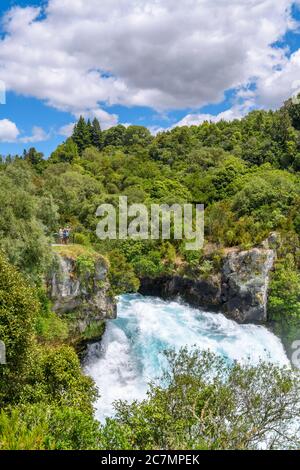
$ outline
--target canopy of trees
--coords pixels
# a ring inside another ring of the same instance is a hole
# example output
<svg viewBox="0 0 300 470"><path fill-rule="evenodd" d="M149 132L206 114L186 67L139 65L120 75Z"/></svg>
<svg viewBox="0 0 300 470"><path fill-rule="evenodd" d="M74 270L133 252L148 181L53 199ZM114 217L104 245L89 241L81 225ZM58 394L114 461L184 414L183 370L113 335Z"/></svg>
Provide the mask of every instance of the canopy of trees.
<svg viewBox="0 0 300 470"><path fill-rule="evenodd" d="M106 255L111 260L110 278L114 294L136 291L142 276L154 277L172 273L193 277L218 271L224 248L236 246L246 249L261 243L274 230L280 235L277 264L270 283L269 315L279 333L295 340L300 329L300 127L299 122L300 106L289 101L278 111L254 111L241 120L214 123L206 122L199 126L175 128L154 136L143 126L116 126L103 131L98 120L91 122L81 117L74 128L73 135L59 146L48 159L32 147L22 155L2 157L0 161L0 337L7 345L11 367L0 366L0 448L77 449L91 448L166 449L256 448L262 439L271 448L299 446L299 436L293 439L286 426L291 417L299 418L299 408L296 396L299 391L298 375L263 364L255 368L220 363L219 359L183 351L179 356L169 355L171 370L163 379L167 386L151 385L148 400L131 405L118 403L116 418L102 427L94 421L92 408L96 393L93 383L82 375L79 361L73 349L67 345L68 326L51 311L43 284L45 274L52 264L51 244L59 227L70 224L76 241ZM99 241L96 235L96 209L101 203L108 202L117 205L119 195L127 195L129 203L205 203L206 240L215 250L207 260L201 252L186 252L182 241ZM208 369L216 374L211 382L205 379Z"/></svg>

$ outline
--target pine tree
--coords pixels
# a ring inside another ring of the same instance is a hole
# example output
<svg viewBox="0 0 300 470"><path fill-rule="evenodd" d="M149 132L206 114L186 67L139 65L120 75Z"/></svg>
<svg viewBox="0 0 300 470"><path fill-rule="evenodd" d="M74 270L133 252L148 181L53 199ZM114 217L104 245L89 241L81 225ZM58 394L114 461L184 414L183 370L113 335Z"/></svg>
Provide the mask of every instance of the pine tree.
<svg viewBox="0 0 300 470"><path fill-rule="evenodd" d="M74 129L72 137L73 140L76 144L78 148L79 154L82 155L83 151L88 147L91 145L91 132L90 130L91 124L86 123L84 118L81 115L78 122L74 127Z"/></svg>
<svg viewBox="0 0 300 470"><path fill-rule="evenodd" d="M295 128L295 129L300 130L300 94L298 94L297 97L295 95L294 99L290 99L284 104L284 108L287 109L287 110L292 121L292 123Z"/></svg>
<svg viewBox="0 0 300 470"><path fill-rule="evenodd" d="M92 145L92 141L93 129L90 119L89 118L86 125L87 127L87 132L89 137L89 141L90 145Z"/></svg>
<svg viewBox="0 0 300 470"><path fill-rule="evenodd" d="M97 118L94 118L92 125L92 145L98 149L99 150L101 150L103 145L103 137L99 121Z"/></svg>
<svg viewBox="0 0 300 470"><path fill-rule="evenodd" d="M28 151L24 149L23 154L23 159L31 163L32 165L36 165L42 162L43 160L44 155L40 152L39 152L34 148L30 148Z"/></svg>

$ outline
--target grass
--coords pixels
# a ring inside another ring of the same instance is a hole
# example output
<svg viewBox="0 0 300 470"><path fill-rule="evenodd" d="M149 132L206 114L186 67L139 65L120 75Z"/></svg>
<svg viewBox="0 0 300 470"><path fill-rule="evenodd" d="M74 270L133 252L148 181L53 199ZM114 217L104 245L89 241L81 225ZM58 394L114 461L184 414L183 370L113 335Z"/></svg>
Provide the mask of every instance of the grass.
<svg viewBox="0 0 300 470"><path fill-rule="evenodd" d="M70 258L75 260L76 259L80 256L90 256L95 258L95 259L100 257L100 256L93 248L77 244L72 244L68 245L57 245L52 247L53 251L61 256Z"/></svg>
<svg viewBox="0 0 300 470"><path fill-rule="evenodd" d="M101 322L93 322L89 325L88 326L84 332L83 335L84 340L97 340L101 339L105 331L105 322L103 321Z"/></svg>

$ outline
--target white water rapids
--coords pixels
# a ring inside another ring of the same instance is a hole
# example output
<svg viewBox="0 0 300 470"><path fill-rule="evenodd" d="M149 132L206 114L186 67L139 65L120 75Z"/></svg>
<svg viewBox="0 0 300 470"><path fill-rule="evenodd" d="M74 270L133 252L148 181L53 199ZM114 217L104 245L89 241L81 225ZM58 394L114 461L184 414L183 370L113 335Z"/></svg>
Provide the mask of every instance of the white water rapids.
<svg viewBox="0 0 300 470"><path fill-rule="evenodd" d="M147 389L147 383L159 375L164 365L162 351L169 348L179 349L184 346L196 347L202 350L210 350L225 357L229 360L250 361L256 364L260 358L281 365L289 363L280 340L263 326L249 325L240 325L228 319L222 314L211 313L198 309L192 308L184 304L138 295L124 295L119 298L118 307L118 319L107 323L106 331L101 342L89 346L85 370L95 381L100 391L101 396L96 405L96 416L101 421L113 415L113 401L120 399L125 400L144 399Z"/></svg>

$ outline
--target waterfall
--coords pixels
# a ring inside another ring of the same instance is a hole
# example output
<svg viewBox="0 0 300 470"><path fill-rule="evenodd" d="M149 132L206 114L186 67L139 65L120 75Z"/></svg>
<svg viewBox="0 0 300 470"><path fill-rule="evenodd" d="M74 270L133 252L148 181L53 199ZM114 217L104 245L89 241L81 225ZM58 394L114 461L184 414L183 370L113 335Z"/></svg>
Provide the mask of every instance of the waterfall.
<svg viewBox="0 0 300 470"><path fill-rule="evenodd" d="M131 401L135 399L141 399L145 397L149 381L158 377L162 369L165 365L162 351L169 348L178 349L183 346L196 347L202 350L210 350L225 357L228 361L237 360L241 362L249 361L254 364L262 359L281 365L290 364L280 340L263 326L249 325L240 325L220 314L212 313L190 307L179 302L169 301L164 301L158 298L146 297L138 295L120 295L118 305L118 319L108 322L106 331L101 342L90 346L87 354L85 370L95 381L100 391L101 396L96 405L96 416L101 421L108 417L113 415L113 402L120 399Z"/></svg>

